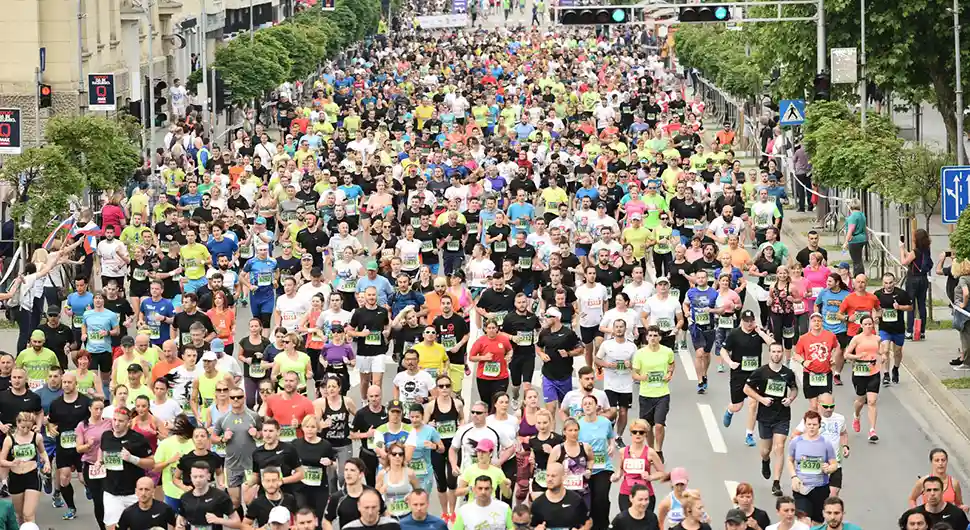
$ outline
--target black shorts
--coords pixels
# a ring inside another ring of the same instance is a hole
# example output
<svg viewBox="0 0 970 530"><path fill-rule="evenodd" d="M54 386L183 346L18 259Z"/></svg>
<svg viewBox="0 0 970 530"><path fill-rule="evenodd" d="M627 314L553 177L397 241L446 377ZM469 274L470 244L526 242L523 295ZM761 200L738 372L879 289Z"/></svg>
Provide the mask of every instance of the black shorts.
<svg viewBox="0 0 970 530"><path fill-rule="evenodd" d="M670 394L659 397L649 397L639 396L639 418L645 420L650 426L659 425L665 425L670 406Z"/></svg>
<svg viewBox="0 0 970 530"><path fill-rule="evenodd" d="M760 440L771 440L774 435L779 435L788 436L790 428L790 420L783 420L772 423L767 423L759 420L757 422Z"/></svg>
<svg viewBox="0 0 970 530"><path fill-rule="evenodd" d="M797 509L805 512L813 522L819 522L824 521L822 513L823 511L823 505L825 501L829 496L830 491L828 486L819 486L812 489L808 494L804 495L798 492L793 492L793 496L795 503Z"/></svg>
<svg viewBox="0 0 970 530"><path fill-rule="evenodd" d="M826 393L832 393L833 387L833 376L831 372L817 375L825 375L825 384L811 384L810 379L811 373L806 370L803 373L803 394L806 399L812 399Z"/></svg>
<svg viewBox="0 0 970 530"><path fill-rule="evenodd" d="M706 353L711 353L715 340L715 329L706 330L691 326L690 329L690 335L693 346L695 350L702 350Z"/></svg>
<svg viewBox="0 0 970 530"><path fill-rule="evenodd" d="M603 337L603 333L599 329L598 327L590 327L580 326L581 335L581 339L584 344L592 344L597 337Z"/></svg>
<svg viewBox="0 0 970 530"><path fill-rule="evenodd" d="M110 352L96 353L91 353L91 369L96 369L104 373L111 372L113 363L113 354Z"/></svg>
<svg viewBox="0 0 970 530"><path fill-rule="evenodd" d="M879 393L881 386L880 373L867 376L852 375L852 380L856 395L860 397L867 395L867 393Z"/></svg>
<svg viewBox="0 0 970 530"><path fill-rule="evenodd" d="M610 390L605 390L611 408L617 408L617 407L629 409L632 405L632 393L623 393Z"/></svg>
<svg viewBox="0 0 970 530"><path fill-rule="evenodd" d="M536 354L513 354L508 366L512 386L520 386L522 382L531 382L533 373L535 372L535 368Z"/></svg>
<svg viewBox="0 0 970 530"><path fill-rule="evenodd" d="M77 470L81 470L81 461L80 454L75 451L77 450L67 449L58 446L55 458L56 469L70 468Z"/></svg>
<svg viewBox="0 0 970 530"><path fill-rule="evenodd" d="M730 381L730 403L736 405L744 402L747 396L744 392L744 388L746 384L749 372L739 371L737 376L732 370Z"/></svg>
<svg viewBox="0 0 970 530"><path fill-rule="evenodd" d="M12 495L21 494L28 490L37 491L41 491L38 471L35 470L24 474L18 474L11 471L8 478L9 492Z"/></svg>
<svg viewBox="0 0 970 530"><path fill-rule="evenodd" d="M851 340L847 333L837 333L836 337L840 347L840 351L844 352L848 346Z"/></svg>
<svg viewBox="0 0 970 530"><path fill-rule="evenodd" d="M836 471L829 476L829 486L842 489L843 479L842 467L840 466Z"/></svg>

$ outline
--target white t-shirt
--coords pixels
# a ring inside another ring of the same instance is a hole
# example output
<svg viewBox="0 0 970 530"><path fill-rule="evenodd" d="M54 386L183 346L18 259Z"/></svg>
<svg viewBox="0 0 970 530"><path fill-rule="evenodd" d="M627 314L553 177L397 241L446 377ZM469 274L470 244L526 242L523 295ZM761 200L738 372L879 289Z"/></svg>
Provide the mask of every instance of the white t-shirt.
<svg viewBox="0 0 970 530"><path fill-rule="evenodd" d="M187 89L183 86L174 86L170 88L170 94L171 100L173 107L180 108L185 108L187 104Z"/></svg>
<svg viewBox="0 0 970 530"><path fill-rule="evenodd" d="M575 288L575 294L579 303L580 311L580 327L598 327L603 317L605 304L604 303L608 298L608 290L601 284L597 283L591 288L585 283Z"/></svg>
<svg viewBox="0 0 970 530"><path fill-rule="evenodd" d="M176 376L172 394L174 399L184 408L189 401L193 382L194 382L204 370L199 362L192 371L188 371L185 365L178 366L173 372Z"/></svg>
<svg viewBox="0 0 970 530"><path fill-rule="evenodd" d="M575 389L570 391L565 395L561 404L561 408L567 411L570 416L576 418L582 416L582 404L583 398L587 395L580 389ZM592 394L596 399L600 410L608 410L610 406L608 397L604 391L599 389L594 388Z"/></svg>
<svg viewBox="0 0 970 530"><path fill-rule="evenodd" d="M97 251L101 261L102 275L112 277L122 277L127 275L127 264L123 261L122 257L128 257L127 249L123 243L117 239L111 241L103 240L98 243Z"/></svg>
<svg viewBox="0 0 970 530"><path fill-rule="evenodd" d="M648 324L660 326L662 332L668 332L673 330L676 325L676 315L683 313L682 307L677 300L668 294L667 299L662 301L657 295L651 297L648 301L646 310L648 313Z"/></svg>
<svg viewBox="0 0 970 530"><path fill-rule="evenodd" d="M401 401L405 403L405 409L416 402L416 398L428 398L435 385L434 380L428 372L424 370L419 370L416 374L412 375L405 371L400 372L396 374L393 380L394 386L399 389L399 396Z"/></svg>
<svg viewBox="0 0 970 530"><path fill-rule="evenodd" d="M400 256L402 260L402 269L406 271L412 271L420 268L420 251L422 244L420 240L415 239L410 241L406 239L399 239L395 247L400 252Z"/></svg>
<svg viewBox="0 0 970 530"><path fill-rule="evenodd" d="M457 520L461 521L464 528L479 530L505 530L512 527L512 511L509 505L495 498L491 498L489 506L483 507L478 505L476 501L464 504L458 510Z"/></svg>
<svg viewBox="0 0 970 530"><path fill-rule="evenodd" d="M338 325L345 326L349 323L353 313L345 310L337 312L327 309L320 314L315 324L317 328L325 331L334 325Z"/></svg>
<svg viewBox="0 0 970 530"><path fill-rule="evenodd" d="M153 401L150 406L150 409L153 416L164 422L171 422L178 414L182 413L182 408L180 404L173 399L167 399L164 404L159 404Z"/></svg>
<svg viewBox="0 0 970 530"><path fill-rule="evenodd" d="M649 283L644 281L638 286L633 283L627 284L622 291L630 297L630 307L640 311L647 311L647 302L654 293L654 287Z"/></svg>
<svg viewBox="0 0 970 530"><path fill-rule="evenodd" d="M810 527L801 522L796 520L792 526L790 530L810 530ZM781 524L780 522L768 526L766 530L778 530Z"/></svg>
<svg viewBox="0 0 970 530"><path fill-rule="evenodd" d="M631 360L637 349L633 342L627 341L619 343L614 338L603 342L597 353L597 357L605 361L618 363L617 368L604 368L604 389L624 394L633 392L633 382L631 370Z"/></svg>
<svg viewBox="0 0 970 530"><path fill-rule="evenodd" d="M719 216L712 221L709 226L709 230L717 237L726 237L731 234L743 235L743 222L740 217L733 217L729 225L724 219L723 216Z"/></svg>
<svg viewBox="0 0 970 530"><path fill-rule="evenodd" d="M599 250L604 249L608 250L610 259L612 261L616 259L622 253L622 246L618 241L613 240L608 243L602 240L597 240L592 246L590 253L591 259L598 260Z"/></svg>
<svg viewBox="0 0 970 530"><path fill-rule="evenodd" d="M312 282L301 285L297 292L297 296L305 300L309 306L314 295L318 293L322 294L325 304L326 304L331 293L331 289L329 285L325 283L321 283L320 286L313 286Z"/></svg>
<svg viewBox="0 0 970 530"><path fill-rule="evenodd" d="M229 374L235 378L239 378L243 376L243 371L239 362L232 356L223 354L222 356L217 359L216 369L220 372Z"/></svg>
<svg viewBox="0 0 970 530"><path fill-rule="evenodd" d="M842 433L846 432L846 421L844 416L834 411L831 416L827 418L823 416L820 426L820 435L833 447L838 461L841 461L842 455L840 438ZM804 433L805 429L804 419L798 425L795 430Z"/></svg>
<svg viewBox="0 0 970 530"><path fill-rule="evenodd" d="M594 214L589 219L588 224L591 232L594 237L600 237L600 230L604 227L609 227L612 229L612 233L615 235L620 231L617 222L613 217L607 216L600 218Z"/></svg>
<svg viewBox="0 0 970 530"><path fill-rule="evenodd" d="M614 322L621 319L626 322L626 339L631 342L636 340L636 331L638 322L640 322L640 313L637 309L629 308L622 313L618 309L614 308L609 310L604 314L600 326L604 325L611 329ZM607 333L603 335L607 338L612 338L612 333Z"/></svg>
<svg viewBox="0 0 970 530"><path fill-rule="evenodd" d="M487 287L489 278L495 273L495 267L493 262L487 259L483 259L479 261L472 260L468 263L469 281L469 285L475 287Z"/></svg>
<svg viewBox="0 0 970 530"><path fill-rule="evenodd" d="M291 297L284 295L278 298L276 302L276 308L280 315L279 325L287 329L287 331L292 332L296 330L299 324L299 320L310 308L309 303L299 296L295 295Z"/></svg>
<svg viewBox="0 0 970 530"><path fill-rule="evenodd" d="M515 438L509 439L499 431L490 426L476 427L473 423L469 422L459 427L453 438L453 445L458 442L460 450L460 469L464 469L475 461L476 449L478 442L485 439L489 439L495 444L495 448L493 452L493 463L497 458L501 447L507 447L515 442Z"/></svg>
<svg viewBox="0 0 970 530"><path fill-rule="evenodd" d="M518 435L519 424L519 418L510 413L505 421L496 418L494 414L490 415L486 418L486 425L496 430L499 434L501 438L508 440L516 440ZM501 449L507 447L507 445L499 448Z"/></svg>

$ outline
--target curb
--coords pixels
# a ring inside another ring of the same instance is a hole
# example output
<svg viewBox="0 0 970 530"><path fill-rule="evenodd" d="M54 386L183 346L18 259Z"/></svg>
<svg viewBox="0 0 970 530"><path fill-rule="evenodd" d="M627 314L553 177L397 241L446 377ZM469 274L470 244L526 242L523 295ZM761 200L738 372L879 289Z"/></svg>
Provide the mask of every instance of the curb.
<svg viewBox="0 0 970 530"><path fill-rule="evenodd" d="M916 354L904 355L903 365L912 375L915 381L923 388L940 411L946 415L964 437L970 438L970 408L956 397ZM793 223L794 215L799 215L799 219L807 215L794 212L786 212L786 221L782 226L783 239L792 242L796 242L799 249L807 245L806 231L801 233L791 226L800 223Z"/></svg>

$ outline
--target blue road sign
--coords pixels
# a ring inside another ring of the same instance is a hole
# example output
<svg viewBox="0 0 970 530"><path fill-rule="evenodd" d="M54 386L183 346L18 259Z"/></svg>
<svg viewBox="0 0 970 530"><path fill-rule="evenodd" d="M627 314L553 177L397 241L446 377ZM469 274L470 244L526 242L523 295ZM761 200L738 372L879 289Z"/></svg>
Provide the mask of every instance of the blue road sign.
<svg viewBox="0 0 970 530"><path fill-rule="evenodd" d="M962 211L970 205L970 166L951 166L941 168L942 222L946 224L956 223Z"/></svg>
<svg viewBox="0 0 970 530"><path fill-rule="evenodd" d="M805 100L781 100L779 107L780 118L779 125L788 126L802 125L805 120Z"/></svg>
<svg viewBox="0 0 970 530"><path fill-rule="evenodd" d="M40 72L46 72L46 47L39 47L39 66Z"/></svg>

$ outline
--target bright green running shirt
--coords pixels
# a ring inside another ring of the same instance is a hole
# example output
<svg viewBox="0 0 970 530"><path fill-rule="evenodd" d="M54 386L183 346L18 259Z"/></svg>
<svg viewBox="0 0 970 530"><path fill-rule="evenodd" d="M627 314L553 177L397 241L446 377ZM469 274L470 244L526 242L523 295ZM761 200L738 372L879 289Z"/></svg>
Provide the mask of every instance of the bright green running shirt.
<svg viewBox="0 0 970 530"><path fill-rule="evenodd" d="M652 351L646 346L638 350L634 355L632 360L633 370L642 375L647 375L649 379L640 382L640 395L644 397L653 398L669 395L669 384L664 380L664 376L667 372L668 368L674 361L673 349L660 345L657 351Z"/></svg>

